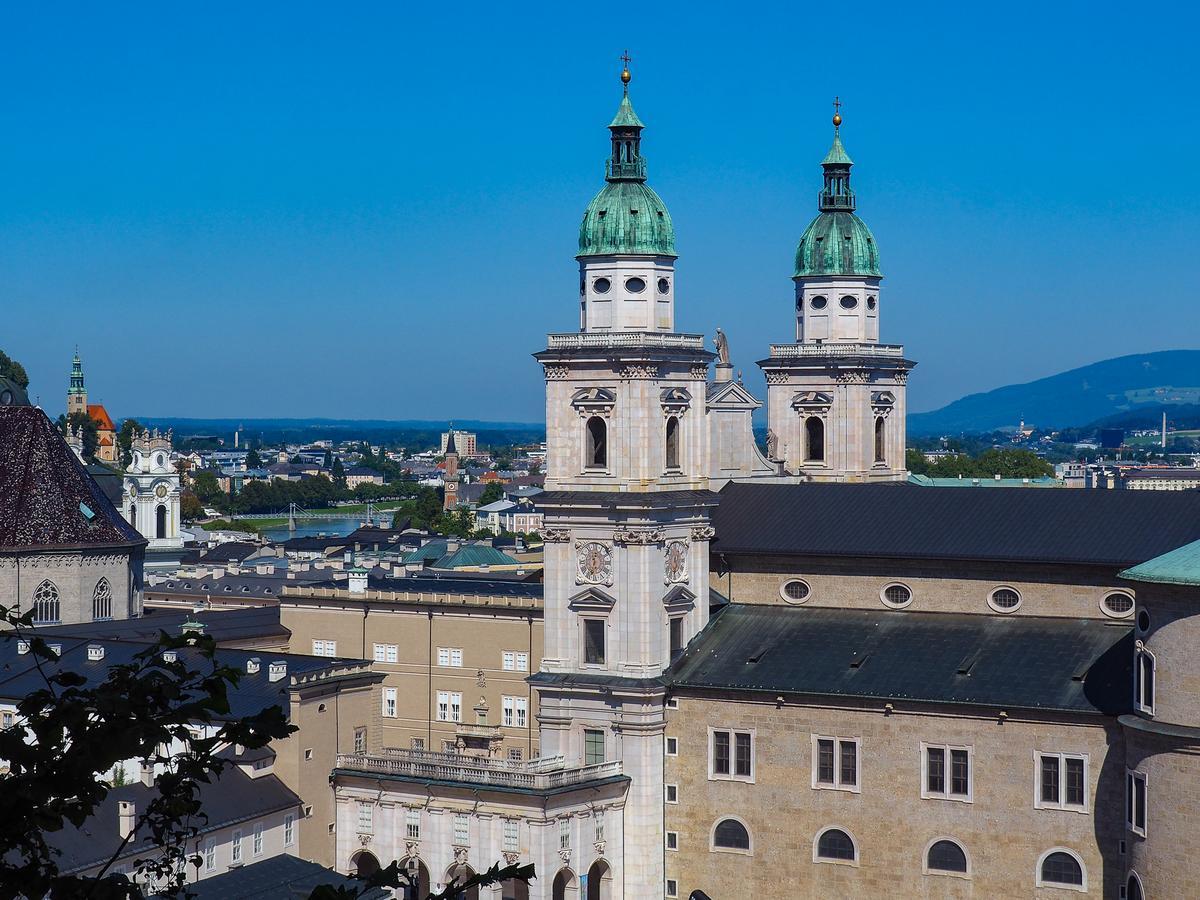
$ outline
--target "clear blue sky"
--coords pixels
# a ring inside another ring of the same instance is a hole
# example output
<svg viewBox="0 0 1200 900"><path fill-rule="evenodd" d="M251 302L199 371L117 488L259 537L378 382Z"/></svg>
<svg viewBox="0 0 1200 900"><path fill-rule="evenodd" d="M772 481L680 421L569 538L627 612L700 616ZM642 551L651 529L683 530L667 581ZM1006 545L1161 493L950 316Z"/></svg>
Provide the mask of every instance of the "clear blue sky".
<svg viewBox="0 0 1200 900"><path fill-rule="evenodd" d="M859 209L881 246L883 340L904 343L919 365L909 385L912 410L930 409L964 394L1127 353L1199 345L1200 183L1196 5L1039 4L672 5L434 4L26 4L7 7L0 30L0 347L25 363L46 409L62 410L71 353L79 342L91 395L115 415L543 419L541 372L528 355L577 323L576 229L584 206L601 185L608 123L620 97L618 53L627 46L634 58L633 98L644 121L651 182L671 209L678 231L678 328L709 333L721 325L750 387L765 393L754 361L793 332L791 254L814 209L834 94L845 100L843 138L854 160Z"/></svg>

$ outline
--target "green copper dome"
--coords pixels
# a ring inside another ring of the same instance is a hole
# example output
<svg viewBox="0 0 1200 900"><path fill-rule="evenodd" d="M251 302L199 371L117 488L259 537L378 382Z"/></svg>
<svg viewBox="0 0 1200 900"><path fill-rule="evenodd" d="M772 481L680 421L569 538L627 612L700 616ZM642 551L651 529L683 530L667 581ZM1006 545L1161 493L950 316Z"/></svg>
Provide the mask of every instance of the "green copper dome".
<svg viewBox="0 0 1200 900"><path fill-rule="evenodd" d="M655 191L646 184L646 161L640 152L640 137L644 125L634 110L626 89L617 113L608 127L611 133L611 154L606 163L606 185L592 200L585 211L580 228L578 257L614 255L639 255L676 256L673 223L665 205Z"/></svg>
<svg viewBox="0 0 1200 900"><path fill-rule="evenodd" d="M852 212L838 211L826 211L820 213L809 225L800 240L795 257L795 276L832 275L856 275L881 277L877 249L872 233L864 222Z"/></svg>
<svg viewBox="0 0 1200 900"><path fill-rule="evenodd" d="M818 197L819 214L809 225L801 238L796 252L794 277L808 276L849 275L881 277L877 247L870 229L855 213L857 199L850 187L850 173L853 163L842 144L837 127L840 123L840 116L835 119L835 135L832 147L821 164L824 171L824 183Z"/></svg>

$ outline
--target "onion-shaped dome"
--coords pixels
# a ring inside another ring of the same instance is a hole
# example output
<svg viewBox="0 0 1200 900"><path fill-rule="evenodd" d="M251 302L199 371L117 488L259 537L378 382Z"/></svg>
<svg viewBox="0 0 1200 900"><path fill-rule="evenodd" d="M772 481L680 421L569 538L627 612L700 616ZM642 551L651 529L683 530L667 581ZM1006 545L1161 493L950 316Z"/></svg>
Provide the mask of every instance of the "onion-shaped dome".
<svg viewBox="0 0 1200 900"><path fill-rule="evenodd" d="M811 221L797 246L794 276L852 275L881 277L877 247L869 227L855 213L844 211L824 211Z"/></svg>

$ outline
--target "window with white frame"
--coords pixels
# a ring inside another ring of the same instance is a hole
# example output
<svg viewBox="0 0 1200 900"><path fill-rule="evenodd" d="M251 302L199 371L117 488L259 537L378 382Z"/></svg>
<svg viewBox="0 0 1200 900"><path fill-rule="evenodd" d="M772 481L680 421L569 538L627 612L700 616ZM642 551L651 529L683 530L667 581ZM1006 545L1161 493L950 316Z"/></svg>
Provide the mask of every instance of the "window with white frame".
<svg viewBox="0 0 1200 900"><path fill-rule="evenodd" d="M522 728L526 727L528 701L526 697L502 696L502 721L505 726Z"/></svg>
<svg viewBox="0 0 1200 900"><path fill-rule="evenodd" d="M354 752L360 754L366 752L367 746L367 730L365 727L355 728L354 735Z"/></svg>
<svg viewBox="0 0 1200 900"><path fill-rule="evenodd" d="M393 718L397 717L397 688L385 687L382 691L382 714L384 717Z"/></svg>
<svg viewBox="0 0 1200 900"><path fill-rule="evenodd" d="M444 667L463 667L463 652L461 648L451 648L439 647L437 653L438 665Z"/></svg>
<svg viewBox="0 0 1200 900"><path fill-rule="evenodd" d="M232 833L231 840L231 862L236 864L241 862L242 858L242 831L236 830Z"/></svg>
<svg viewBox="0 0 1200 900"><path fill-rule="evenodd" d="M456 813L454 817L454 841L457 846L468 846L470 842L469 817L466 813Z"/></svg>
<svg viewBox="0 0 1200 900"><path fill-rule="evenodd" d="M394 663L398 662L398 645L394 644L375 643L373 649L375 662Z"/></svg>
<svg viewBox="0 0 1200 900"><path fill-rule="evenodd" d="M263 855L263 824L260 822L255 824L253 832L253 839L252 843L253 851L253 855L257 857Z"/></svg>
<svg viewBox="0 0 1200 900"><path fill-rule="evenodd" d="M439 721L461 722L462 693L440 691L437 694L437 717Z"/></svg>
<svg viewBox="0 0 1200 900"><path fill-rule="evenodd" d="M503 833L504 851L509 852L515 852L519 851L519 822L515 819L503 819Z"/></svg>
<svg viewBox="0 0 1200 900"><path fill-rule="evenodd" d="M522 747L510 747L508 753L508 758L513 761L520 761L524 759Z"/></svg>
<svg viewBox="0 0 1200 900"><path fill-rule="evenodd" d="M1046 809L1071 809L1081 811L1087 810L1087 779L1088 759L1086 755L1079 754L1035 752L1037 787L1034 807Z"/></svg>
<svg viewBox="0 0 1200 900"><path fill-rule="evenodd" d="M955 746L922 744L922 797L969 802L973 800L973 786L971 766L971 748Z"/></svg>
<svg viewBox="0 0 1200 900"><path fill-rule="evenodd" d="M666 884L665 893L668 898L674 898L678 897L678 887L677 880L673 879L666 879Z"/></svg>
<svg viewBox="0 0 1200 900"><path fill-rule="evenodd" d="M709 780L739 780L752 782L754 778L753 749L753 732L749 730L721 729L710 729L709 752Z"/></svg>
<svg viewBox="0 0 1200 900"><path fill-rule="evenodd" d="M1155 696L1154 691L1156 672L1156 661L1154 655L1139 641L1135 653L1135 687L1134 704L1136 709L1149 715L1154 715Z"/></svg>
<svg viewBox="0 0 1200 900"><path fill-rule="evenodd" d="M216 866L216 843L215 839L210 839L205 843L204 864L206 872L211 872L215 870Z"/></svg>
<svg viewBox="0 0 1200 900"><path fill-rule="evenodd" d="M673 831L666 831L666 849L670 851L678 851L678 833Z"/></svg>
<svg viewBox="0 0 1200 900"><path fill-rule="evenodd" d="M584 765L597 765L606 761L605 733L602 729L584 729L583 733L584 743Z"/></svg>
<svg viewBox="0 0 1200 900"><path fill-rule="evenodd" d="M284 846L290 846L294 843L295 833L295 814L287 814L284 818Z"/></svg>
<svg viewBox="0 0 1200 900"><path fill-rule="evenodd" d="M604 619L582 619L584 650L584 664L591 665L604 665L606 660L606 623Z"/></svg>
<svg viewBox="0 0 1200 900"><path fill-rule="evenodd" d="M526 652L514 651L503 651L502 656L502 669L508 671L528 671L528 655Z"/></svg>
<svg viewBox="0 0 1200 900"><path fill-rule="evenodd" d="M559 820L559 849L569 849L571 845L571 823L569 819L564 818Z"/></svg>
<svg viewBox="0 0 1200 900"><path fill-rule="evenodd" d="M412 840L419 840L421 836L421 814L419 809L410 807L406 809L405 818L405 834L407 839Z"/></svg>
<svg viewBox="0 0 1200 900"><path fill-rule="evenodd" d="M664 751L666 756L678 756L678 738L669 736L665 738L665 747Z"/></svg>
<svg viewBox="0 0 1200 900"><path fill-rule="evenodd" d="M1129 830L1144 837L1146 833L1147 813L1147 782L1145 774L1137 771L1127 770L1126 775L1126 823Z"/></svg>
<svg viewBox="0 0 1200 900"><path fill-rule="evenodd" d="M370 833L373 829L373 817L374 809L373 804L363 801L359 801L357 805L357 823L359 832Z"/></svg>
<svg viewBox="0 0 1200 900"><path fill-rule="evenodd" d="M832 789L859 792L859 759L860 739L813 735L812 740L812 787L818 789Z"/></svg>
<svg viewBox="0 0 1200 900"><path fill-rule="evenodd" d="M316 656L333 657L337 656L337 642L333 640L312 640L312 654Z"/></svg>
<svg viewBox="0 0 1200 900"><path fill-rule="evenodd" d="M665 803L675 804L678 803L678 784L667 784L664 786L665 790Z"/></svg>

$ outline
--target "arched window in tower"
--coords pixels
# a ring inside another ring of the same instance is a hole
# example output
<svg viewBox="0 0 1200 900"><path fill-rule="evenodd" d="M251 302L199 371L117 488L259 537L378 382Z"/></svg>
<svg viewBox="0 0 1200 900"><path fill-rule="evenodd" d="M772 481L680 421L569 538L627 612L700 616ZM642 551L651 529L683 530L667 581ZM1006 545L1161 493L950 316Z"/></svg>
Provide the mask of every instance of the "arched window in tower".
<svg viewBox="0 0 1200 900"><path fill-rule="evenodd" d="M50 580L44 580L38 586L34 593L33 600L33 624L47 624L60 622L61 617L60 596L57 587Z"/></svg>
<svg viewBox="0 0 1200 900"><path fill-rule="evenodd" d="M886 463L886 430L885 419L881 416L875 417L874 436L875 463Z"/></svg>
<svg viewBox="0 0 1200 900"><path fill-rule="evenodd" d="M667 417L665 432L666 458L666 469L671 470L680 469L679 440L679 419L675 416Z"/></svg>
<svg viewBox="0 0 1200 900"><path fill-rule="evenodd" d="M136 505L131 501L130 505L129 514L129 521L132 526L136 528Z"/></svg>
<svg viewBox="0 0 1200 900"><path fill-rule="evenodd" d="M823 420L818 416L811 416L805 420L805 442L806 460L812 462L823 462L825 458L825 430Z"/></svg>
<svg viewBox="0 0 1200 900"><path fill-rule="evenodd" d="M113 596L110 583L106 577L101 577L94 587L93 596L93 620L112 619Z"/></svg>
<svg viewBox="0 0 1200 900"><path fill-rule="evenodd" d="M156 538L162 539L167 537L167 509L165 505L159 505L156 509Z"/></svg>
<svg viewBox="0 0 1200 900"><path fill-rule="evenodd" d="M593 416L587 420L586 429L585 464L586 468L607 468L607 429L606 424L600 416Z"/></svg>

